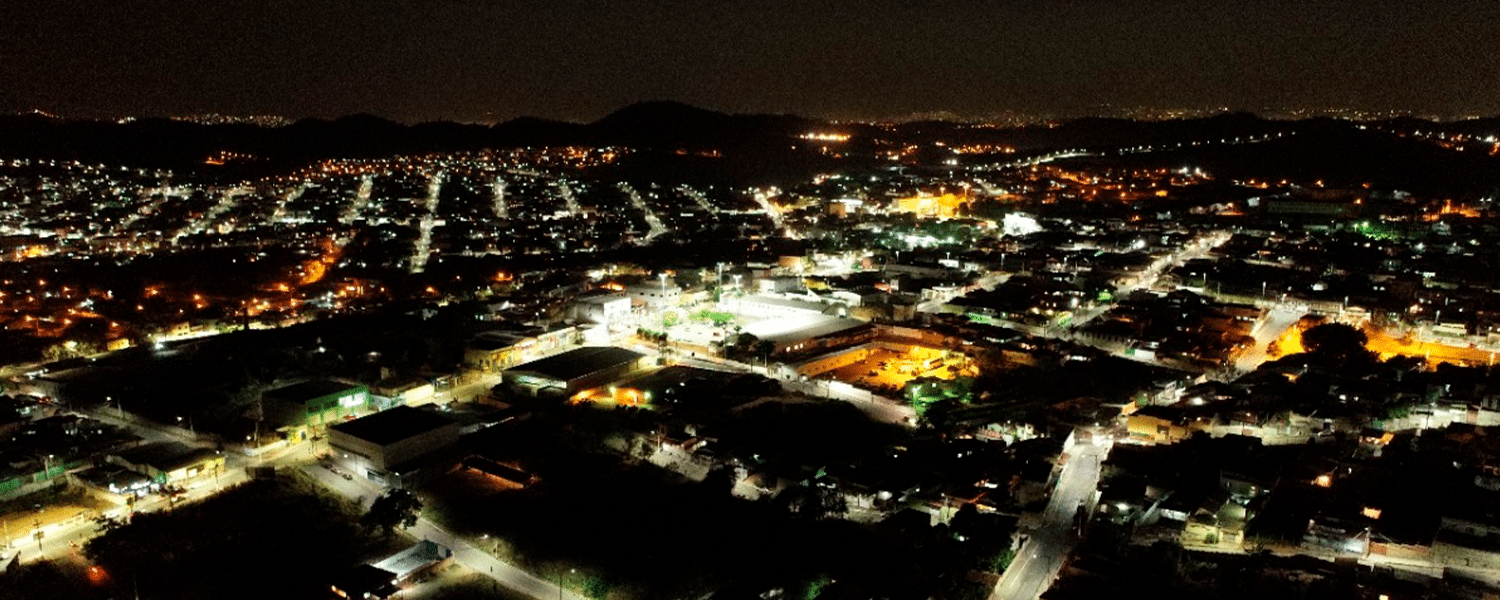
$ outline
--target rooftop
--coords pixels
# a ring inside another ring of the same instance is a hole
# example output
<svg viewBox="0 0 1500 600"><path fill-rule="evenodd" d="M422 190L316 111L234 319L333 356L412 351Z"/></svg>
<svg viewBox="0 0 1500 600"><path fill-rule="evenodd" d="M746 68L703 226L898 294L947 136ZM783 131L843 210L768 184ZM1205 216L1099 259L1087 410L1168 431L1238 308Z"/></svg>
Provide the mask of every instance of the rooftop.
<svg viewBox="0 0 1500 600"><path fill-rule="evenodd" d="M867 322L853 319L834 317L818 314L807 314L759 321L745 326L743 332L751 334L762 340L767 340L777 343L784 343L827 336L864 326L870 326Z"/></svg>
<svg viewBox="0 0 1500 600"><path fill-rule="evenodd" d="M363 386L328 380L312 380L275 389L264 392L263 398L279 400L295 403L301 403L335 394L362 389Z"/></svg>
<svg viewBox="0 0 1500 600"><path fill-rule="evenodd" d="M830 309L831 307L811 299L801 299L783 298L761 295L751 295L741 298L739 302L804 310L811 312L820 312Z"/></svg>
<svg viewBox="0 0 1500 600"><path fill-rule="evenodd" d="M614 347L583 347L549 357L519 365L508 370L529 372L564 381L572 380L616 366L637 360L645 354L626 349Z"/></svg>
<svg viewBox="0 0 1500 600"><path fill-rule="evenodd" d="M341 591L351 597L362 598L367 593L373 594L377 597L387 597L396 591L393 582L396 578L395 573L370 565L364 564L352 568L338 575L331 583L334 590Z"/></svg>
<svg viewBox="0 0 1500 600"><path fill-rule="evenodd" d="M575 302L586 303L602 304L615 301L620 301L629 300L625 292L611 291L597 291L584 294L574 298Z"/></svg>
<svg viewBox="0 0 1500 600"><path fill-rule="evenodd" d="M446 547L426 539L373 565L376 568L395 574L398 580L407 578L412 574L432 564L452 556L452 551Z"/></svg>
<svg viewBox="0 0 1500 600"><path fill-rule="evenodd" d="M445 416L429 411L402 405L364 417L331 426L331 429L358 439L385 446L456 422Z"/></svg>
<svg viewBox="0 0 1500 600"><path fill-rule="evenodd" d="M148 465L160 471L171 471L197 463L215 454L215 451L204 448L195 448L179 442L155 442L120 452L117 456L132 464L139 465Z"/></svg>

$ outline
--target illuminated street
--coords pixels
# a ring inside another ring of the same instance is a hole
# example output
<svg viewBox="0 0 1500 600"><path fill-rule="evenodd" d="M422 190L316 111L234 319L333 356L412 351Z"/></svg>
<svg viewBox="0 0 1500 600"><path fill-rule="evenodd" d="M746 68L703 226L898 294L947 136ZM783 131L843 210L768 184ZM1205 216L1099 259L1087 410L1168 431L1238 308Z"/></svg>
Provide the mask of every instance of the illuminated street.
<svg viewBox="0 0 1500 600"><path fill-rule="evenodd" d="M1393 337L1381 331L1365 329L1368 339L1367 347L1383 356L1400 355L1426 358L1431 363L1446 362L1471 366L1490 366L1494 364L1496 351L1473 347L1460 347L1438 343L1412 340L1410 343Z"/></svg>
<svg viewBox="0 0 1500 600"><path fill-rule="evenodd" d="M469 540L455 536L426 518L421 518L417 524L404 530L414 538L432 540L453 550L456 562L494 580L505 587L519 591L539 600L550 600L558 597L559 591L556 583L543 580L498 559L493 555L476 546ZM384 491L384 487L361 478L345 479L319 463L302 463L301 470L327 488L367 508ZM567 590L563 597L578 600L583 597Z"/></svg>
<svg viewBox="0 0 1500 600"><path fill-rule="evenodd" d="M1049 588L1067 559L1077 540L1073 528L1075 515L1078 508L1092 503L1099 480L1102 461L1106 458L1112 445L1112 441L1103 441L1101 446L1085 442L1074 445L1069 451L1070 457L1061 474L1039 524L1031 531L1030 536L999 580L990 600L1034 600Z"/></svg>
<svg viewBox="0 0 1500 600"><path fill-rule="evenodd" d="M1287 348L1279 350L1276 356L1269 355L1267 351L1272 342L1296 335L1292 329L1306 312L1285 304L1278 304L1272 308L1254 333L1255 341L1236 361L1236 368L1243 373L1255 370L1261 364L1295 349Z"/></svg>

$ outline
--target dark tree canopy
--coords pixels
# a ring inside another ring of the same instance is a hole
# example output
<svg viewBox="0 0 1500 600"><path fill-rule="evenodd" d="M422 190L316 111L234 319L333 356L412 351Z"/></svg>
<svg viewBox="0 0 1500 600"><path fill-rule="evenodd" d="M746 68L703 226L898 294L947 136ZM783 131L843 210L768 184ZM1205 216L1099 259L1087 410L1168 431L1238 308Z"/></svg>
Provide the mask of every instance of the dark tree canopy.
<svg viewBox="0 0 1500 600"><path fill-rule="evenodd" d="M100 569L100 588L113 598L172 599L223 599L289 597L313 597L326 587L328 574L391 551L389 544L360 531L346 502L328 495L303 479L279 478L254 480L198 502L180 505L174 510L136 514L128 524L109 526L109 530L84 545L82 554ZM62 587L48 598L89 598L72 594ZM4 583L0 583L0 597L11 598Z"/></svg>
<svg viewBox="0 0 1500 600"><path fill-rule="evenodd" d="M361 520L362 525L372 528L378 528L387 536L391 535L397 527L409 527L417 523L422 505L421 501L408 491L399 489L393 489L373 501L369 510Z"/></svg>
<svg viewBox="0 0 1500 600"><path fill-rule="evenodd" d="M1368 339L1363 332L1349 325L1338 323L1329 323L1312 327L1302 333L1302 344L1309 354L1329 362L1331 366L1342 367L1365 365L1373 362L1374 353L1365 347Z"/></svg>

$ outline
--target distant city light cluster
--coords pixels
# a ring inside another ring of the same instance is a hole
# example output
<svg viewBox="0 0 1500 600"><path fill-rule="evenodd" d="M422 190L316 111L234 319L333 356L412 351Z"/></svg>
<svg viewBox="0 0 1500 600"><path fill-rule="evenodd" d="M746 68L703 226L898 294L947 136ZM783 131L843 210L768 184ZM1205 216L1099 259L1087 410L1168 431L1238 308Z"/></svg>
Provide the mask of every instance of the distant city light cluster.
<svg viewBox="0 0 1500 600"><path fill-rule="evenodd" d="M800 139L823 142L846 142L852 137L848 134L825 132L811 132L800 135Z"/></svg>

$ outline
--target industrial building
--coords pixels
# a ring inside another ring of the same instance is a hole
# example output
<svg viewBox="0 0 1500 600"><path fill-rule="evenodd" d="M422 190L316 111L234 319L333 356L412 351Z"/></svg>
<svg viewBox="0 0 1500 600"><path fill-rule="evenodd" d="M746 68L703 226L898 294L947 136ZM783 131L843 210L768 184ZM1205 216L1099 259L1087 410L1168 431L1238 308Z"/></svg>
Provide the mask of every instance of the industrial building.
<svg viewBox="0 0 1500 600"><path fill-rule="evenodd" d="M640 369L644 355L638 352L616 347L596 347L579 348L550 357L526 363L504 371L503 382L507 388L519 394L536 397L540 396L569 397L580 391L600 386Z"/></svg>
<svg viewBox="0 0 1500 600"><path fill-rule="evenodd" d="M584 334L579 327L571 325L557 325L546 327L527 327L486 331L475 336L465 349L465 364L489 373L498 372L528 360L534 359L578 343Z"/></svg>
<svg viewBox="0 0 1500 600"><path fill-rule="evenodd" d="M783 355L812 353L869 342L875 338L877 331L873 325L867 322L818 314L806 314L797 316L762 320L745 326L742 332L775 344L774 354Z"/></svg>
<svg viewBox="0 0 1500 600"><path fill-rule="evenodd" d="M398 485L416 460L450 446L459 440L461 432L458 422L439 413L406 406L398 406L385 411L328 427L328 440L332 451L349 466L371 480Z"/></svg>
<svg viewBox="0 0 1500 600"><path fill-rule="evenodd" d="M323 425L341 421L366 409L369 401L369 391L366 386L329 380L312 380L263 392L262 397L265 411L276 416L275 420L280 425Z"/></svg>
<svg viewBox="0 0 1500 600"><path fill-rule="evenodd" d="M360 565L341 574L332 581L331 590L336 597L352 600L370 600L387 598L396 595L402 587L424 573L441 570L453 562L453 550L433 541L425 539L377 563Z"/></svg>

